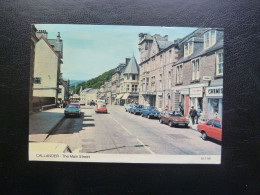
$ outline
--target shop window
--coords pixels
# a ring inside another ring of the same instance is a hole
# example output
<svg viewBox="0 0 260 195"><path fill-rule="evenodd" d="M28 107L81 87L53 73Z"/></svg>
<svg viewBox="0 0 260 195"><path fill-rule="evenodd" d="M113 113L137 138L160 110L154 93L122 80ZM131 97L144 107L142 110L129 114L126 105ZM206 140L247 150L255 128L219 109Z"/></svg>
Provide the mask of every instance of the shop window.
<svg viewBox="0 0 260 195"><path fill-rule="evenodd" d="M221 128L221 124L220 121L215 121L213 125L213 127L220 128Z"/></svg>
<svg viewBox="0 0 260 195"><path fill-rule="evenodd" d="M224 63L223 54L223 50L222 50L216 53L216 75L218 76L223 75L223 61Z"/></svg>
<svg viewBox="0 0 260 195"><path fill-rule="evenodd" d="M41 84L41 77L35 77L34 80L34 84Z"/></svg>

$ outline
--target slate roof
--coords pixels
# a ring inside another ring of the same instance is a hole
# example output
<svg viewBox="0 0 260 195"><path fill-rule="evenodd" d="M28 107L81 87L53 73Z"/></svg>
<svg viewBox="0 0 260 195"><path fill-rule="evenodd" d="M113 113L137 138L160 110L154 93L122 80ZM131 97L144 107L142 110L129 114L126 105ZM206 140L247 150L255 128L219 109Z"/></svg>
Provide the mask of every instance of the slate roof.
<svg viewBox="0 0 260 195"><path fill-rule="evenodd" d="M176 65L190 60L197 57L202 56L213 51L215 51L219 49L223 48L223 43L224 41L223 36L221 37L217 40L216 44L205 50L203 47L203 44L199 44L199 47L193 51L195 52L189 56L180 58L174 65Z"/></svg>
<svg viewBox="0 0 260 195"><path fill-rule="evenodd" d="M157 40L157 41L159 48L160 51L168 47L173 44L175 43L171 41L161 41Z"/></svg>
<svg viewBox="0 0 260 195"><path fill-rule="evenodd" d="M139 74L139 67L134 56L132 57L131 58L125 69L126 70L122 73L124 74Z"/></svg>
<svg viewBox="0 0 260 195"><path fill-rule="evenodd" d="M53 49L58 52L60 52L62 58L63 54L63 42L61 39L59 43L56 39L47 39L50 45L54 46Z"/></svg>

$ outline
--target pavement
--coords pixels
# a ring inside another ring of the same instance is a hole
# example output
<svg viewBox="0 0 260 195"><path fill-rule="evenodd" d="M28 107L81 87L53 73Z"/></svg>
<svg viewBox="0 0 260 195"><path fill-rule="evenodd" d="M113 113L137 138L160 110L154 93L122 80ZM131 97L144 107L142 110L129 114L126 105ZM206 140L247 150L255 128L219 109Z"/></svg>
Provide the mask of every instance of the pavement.
<svg viewBox="0 0 260 195"><path fill-rule="evenodd" d="M29 141L34 142L43 142L48 136L51 132L64 118L64 108L55 108L48 110L32 114L30 114L29 119Z"/></svg>

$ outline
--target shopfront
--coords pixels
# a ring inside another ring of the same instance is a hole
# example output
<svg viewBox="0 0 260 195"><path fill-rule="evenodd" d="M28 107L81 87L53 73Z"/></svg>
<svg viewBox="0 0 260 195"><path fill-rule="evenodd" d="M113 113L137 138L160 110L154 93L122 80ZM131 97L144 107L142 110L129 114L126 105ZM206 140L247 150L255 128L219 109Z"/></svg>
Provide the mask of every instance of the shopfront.
<svg viewBox="0 0 260 195"><path fill-rule="evenodd" d="M203 87L199 87L195 88L190 88L190 109L193 105L196 110L199 108L203 111Z"/></svg>
<svg viewBox="0 0 260 195"><path fill-rule="evenodd" d="M223 96L223 86L216 86L214 87L206 87L206 88L205 92L208 103L208 118L218 118L222 119L223 105L223 100L222 102Z"/></svg>

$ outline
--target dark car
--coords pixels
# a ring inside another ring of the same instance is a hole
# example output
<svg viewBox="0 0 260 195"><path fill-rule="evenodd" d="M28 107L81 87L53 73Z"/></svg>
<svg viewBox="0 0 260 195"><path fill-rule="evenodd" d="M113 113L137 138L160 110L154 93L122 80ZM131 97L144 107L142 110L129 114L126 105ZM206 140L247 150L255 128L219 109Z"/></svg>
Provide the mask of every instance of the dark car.
<svg viewBox="0 0 260 195"><path fill-rule="evenodd" d="M80 117L81 113L80 106L77 104L76 104L72 103L74 104L69 104L66 106L64 111L65 117L72 116L76 116Z"/></svg>
<svg viewBox="0 0 260 195"><path fill-rule="evenodd" d="M93 101L90 101L89 105L91 106L95 106L96 105L95 101L91 100Z"/></svg>
<svg viewBox="0 0 260 195"><path fill-rule="evenodd" d="M150 106L146 106L148 107L144 107L141 112L141 116L143 117L147 117L148 119L153 118L159 118L160 114L160 113L157 109L156 107Z"/></svg>
<svg viewBox="0 0 260 195"><path fill-rule="evenodd" d="M142 108L143 110L143 105L135 105L129 109L129 112L135 114L136 115L137 114L141 114Z"/></svg>
<svg viewBox="0 0 260 195"><path fill-rule="evenodd" d="M189 123L189 120L184 117L181 112L178 112L165 110L160 113L159 122L161 123L165 123L169 125L171 127L175 125L178 126L176 125L180 126L183 126L187 127Z"/></svg>

